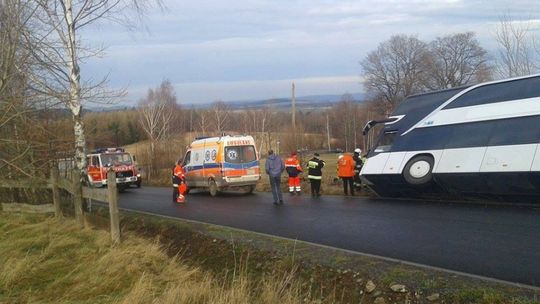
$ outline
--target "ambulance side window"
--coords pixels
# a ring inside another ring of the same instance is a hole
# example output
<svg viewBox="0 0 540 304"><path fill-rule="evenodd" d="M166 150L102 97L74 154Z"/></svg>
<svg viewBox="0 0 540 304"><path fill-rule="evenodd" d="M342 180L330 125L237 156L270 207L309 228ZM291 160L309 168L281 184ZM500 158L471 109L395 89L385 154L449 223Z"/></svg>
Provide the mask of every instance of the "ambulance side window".
<svg viewBox="0 0 540 304"><path fill-rule="evenodd" d="M243 149L243 161L246 162L251 162L256 160L257 158L254 146L244 146Z"/></svg>
<svg viewBox="0 0 540 304"><path fill-rule="evenodd" d="M183 162L183 166L188 166L190 165L191 151L188 151L185 156Z"/></svg>

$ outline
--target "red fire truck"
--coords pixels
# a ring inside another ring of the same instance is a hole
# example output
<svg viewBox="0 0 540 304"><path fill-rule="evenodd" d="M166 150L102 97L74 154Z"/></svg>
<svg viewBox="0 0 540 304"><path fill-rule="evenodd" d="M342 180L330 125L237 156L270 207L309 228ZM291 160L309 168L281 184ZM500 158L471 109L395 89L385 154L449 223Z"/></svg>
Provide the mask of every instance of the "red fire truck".
<svg viewBox="0 0 540 304"><path fill-rule="evenodd" d="M133 185L140 189L141 183L141 176L134 163L132 156L122 148L100 148L87 155L87 176L89 185L96 187L103 187L107 185L107 172L108 168L112 168L116 175L116 180L118 189L123 190Z"/></svg>

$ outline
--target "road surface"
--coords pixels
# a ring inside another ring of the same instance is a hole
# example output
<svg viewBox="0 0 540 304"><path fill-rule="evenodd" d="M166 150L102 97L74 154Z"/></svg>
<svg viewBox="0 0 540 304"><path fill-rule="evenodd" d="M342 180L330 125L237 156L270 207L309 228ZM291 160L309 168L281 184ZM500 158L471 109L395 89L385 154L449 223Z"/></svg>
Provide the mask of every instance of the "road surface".
<svg viewBox="0 0 540 304"><path fill-rule="evenodd" d="M355 197L325 196L316 199L308 195L290 197L284 193L285 202L284 206L273 206L271 193L256 193L252 195L224 194L218 197L211 197L206 192L188 194L188 201L183 207L172 202L172 188L144 187L139 189L130 189L120 195L120 208L129 209L222 225L316 243L339 248L413 262L518 283L540 286L540 207L495 206L398 200L371 199Z"/></svg>

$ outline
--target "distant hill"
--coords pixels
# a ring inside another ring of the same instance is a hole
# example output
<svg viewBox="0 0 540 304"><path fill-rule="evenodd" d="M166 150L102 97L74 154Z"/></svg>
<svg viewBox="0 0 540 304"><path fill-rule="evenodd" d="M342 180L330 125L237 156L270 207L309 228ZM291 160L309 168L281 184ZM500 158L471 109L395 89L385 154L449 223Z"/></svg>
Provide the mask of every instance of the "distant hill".
<svg viewBox="0 0 540 304"><path fill-rule="evenodd" d="M291 106L291 98L270 98L272 99L254 100L226 101L224 102L234 110L249 109L259 109L265 107L270 107L277 110L288 110ZM298 110L319 109L324 109L329 107L342 100L343 94L339 95L313 95L296 97L296 105ZM85 110L99 112L129 110L134 108L134 106L119 104L118 105L87 107ZM202 103L191 103L181 103L181 107L188 108L203 109L211 106L212 102ZM355 101L360 103L364 102L364 94L360 93L351 94Z"/></svg>
<svg viewBox="0 0 540 304"><path fill-rule="evenodd" d="M235 109L259 109L265 107L271 107L275 109L289 109L291 106L291 98L271 98L273 99L255 100L229 101L225 101L225 103ZM296 105L298 109L302 109L325 108L330 107L341 100L343 95L314 95L310 96L304 96L296 97ZM203 103L191 104L183 104L184 107L203 108L211 107L212 103ZM359 102L363 102L364 95L361 93L354 93L356 94L351 94L355 101Z"/></svg>

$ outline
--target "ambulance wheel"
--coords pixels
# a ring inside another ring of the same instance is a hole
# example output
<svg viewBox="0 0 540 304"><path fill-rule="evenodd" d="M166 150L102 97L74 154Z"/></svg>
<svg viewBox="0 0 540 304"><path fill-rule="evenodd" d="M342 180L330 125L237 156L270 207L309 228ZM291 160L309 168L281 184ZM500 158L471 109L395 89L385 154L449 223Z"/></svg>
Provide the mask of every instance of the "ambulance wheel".
<svg viewBox="0 0 540 304"><path fill-rule="evenodd" d="M253 185L249 186L246 186L246 194L252 194L254 192L255 188L255 186Z"/></svg>
<svg viewBox="0 0 540 304"><path fill-rule="evenodd" d="M211 196L214 197L218 195L219 193L219 189L216 183L212 178L210 181L209 179L209 191Z"/></svg>
<svg viewBox="0 0 540 304"><path fill-rule="evenodd" d="M407 183L419 186L428 184L432 179L432 173L434 162L433 157L426 155L420 155L412 158L406 165L403 172L403 176Z"/></svg>

